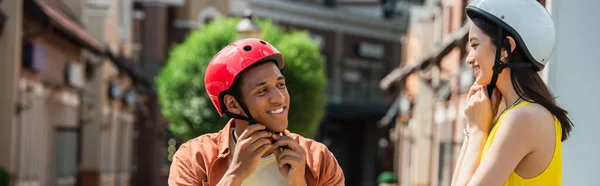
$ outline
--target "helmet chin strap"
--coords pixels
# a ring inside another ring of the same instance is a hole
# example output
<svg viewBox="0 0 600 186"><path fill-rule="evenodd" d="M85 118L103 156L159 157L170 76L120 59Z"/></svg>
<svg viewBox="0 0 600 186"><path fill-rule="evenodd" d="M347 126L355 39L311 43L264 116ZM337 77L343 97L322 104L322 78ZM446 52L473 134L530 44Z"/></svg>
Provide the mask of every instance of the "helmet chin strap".
<svg viewBox="0 0 600 186"><path fill-rule="evenodd" d="M498 26L498 28L496 38L496 44L495 42L496 48L496 52L494 60L495 62L493 68L493 73L492 78L489 85L487 87L488 97L491 101L493 90L495 89L498 76L504 68L508 67L507 66L503 64L500 58L502 46L502 40L503 42L502 34L503 30L502 27Z"/></svg>
<svg viewBox="0 0 600 186"><path fill-rule="evenodd" d="M243 120L248 122L250 126L251 125L259 123L251 116L251 115L249 111L243 102L239 101L238 102L238 103L244 112L248 117L242 116L244 115L237 114L227 111L224 112L224 114L231 118L233 118ZM273 132L278 135L279 135L279 132ZM237 99L235 100L241 100L239 99L235 98ZM273 141L273 139L270 140Z"/></svg>
<svg viewBox="0 0 600 186"><path fill-rule="evenodd" d="M242 116L244 115L237 114L227 111L224 112L224 114L231 118L239 119L242 120L246 121L251 125L258 123L256 120L254 120L249 111L245 105L245 104L240 101L238 101L238 103L244 112L247 116L248 117Z"/></svg>
<svg viewBox="0 0 600 186"><path fill-rule="evenodd" d="M492 98L493 91L496 87L498 76L502 71L505 68L528 68L534 66L533 64L529 63L503 63L500 59L500 55L501 55L503 36L502 38L503 28L499 26L498 27L495 44L496 46L496 52L494 61L495 61L493 68L493 73L492 78L489 85L487 85L488 98L491 100Z"/></svg>
<svg viewBox="0 0 600 186"><path fill-rule="evenodd" d="M233 118L243 120L248 122L250 126L251 125L259 123L255 120L254 120L249 111L243 102L239 101L238 102L238 103L242 109L246 114L249 117L247 117L237 114L227 111L224 112L224 114L231 118ZM273 144L276 142L274 138L273 137L269 137L269 139ZM285 146L283 146L279 147L283 150L284 149L289 149L289 147ZM291 165L289 164L284 164L289 168L291 168ZM280 135L280 133L278 132L273 132L277 135ZM235 98L237 99L235 100L241 100L239 99ZM237 139L233 139L236 140L237 142Z"/></svg>

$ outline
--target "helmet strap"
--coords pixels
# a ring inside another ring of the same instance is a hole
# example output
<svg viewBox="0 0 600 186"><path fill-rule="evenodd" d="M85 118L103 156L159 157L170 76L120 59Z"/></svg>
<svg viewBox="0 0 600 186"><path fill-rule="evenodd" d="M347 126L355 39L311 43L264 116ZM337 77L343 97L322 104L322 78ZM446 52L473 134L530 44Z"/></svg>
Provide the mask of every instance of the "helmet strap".
<svg viewBox="0 0 600 186"><path fill-rule="evenodd" d="M243 120L248 122L250 126L251 125L259 123L255 120L254 120L249 111L243 102L239 101L238 102L238 103L242 109L246 114L249 117L247 117L237 114L228 111L224 111L224 114L231 118ZM274 139L272 138L269 139L274 143ZM278 135L279 135L279 132L274 133Z"/></svg>
<svg viewBox="0 0 600 186"><path fill-rule="evenodd" d="M251 125L258 123L256 120L254 120L249 111L243 102L239 101L238 102L239 106L241 107L244 112L248 117L243 116L239 114L237 114L227 111L224 112L224 114L231 118L239 119L242 120L246 121ZM240 99L235 98L238 100Z"/></svg>
<svg viewBox="0 0 600 186"><path fill-rule="evenodd" d="M496 48L495 63L493 67L493 72L492 79L489 85L486 87L488 92L488 98L491 99L493 92L493 91L496 86L497 79L499 74L501 73L504 68L527 68L532 67L535 65L528 63L504 63L500 60L500 56L502 48L502 43L503 39L502 34L503 30L502 27L498 27L498 34L496 37L496 44L495 42Z"/></svg>
<svg viewBox="0 0 600 186"><path fill-rule="evenodd" d="M503 37L502 39L503 31L502 26L498 26L498 29L496 37L496 41L495 46L496 44L496 49L495 60L494 58L495 63L493 67L493 73L492 78L490 83L487 87L488 97L491 100L493 92L494 88L495 89L498 76L501 72L501 71L508 66L504 65L500 59L502 49L502 45Z"/></svg>
<svg viewBox="0 0 600 186"><path fill-rule="evenodd" d="M231 118L243 120L248 122L250 126L251 125L259 123L251 116L251 115L249 111L245 105L242 101L238 101L239 106L241 107L244 112L249 117L241 116L243 115L233 113L228 111L224 111L224 114L229 117ZM274 139L271 138L272 143L274 143ZM279 132L274 133L278 135L279 135ZM242 100L237 98L236 98L236 100Z"/></svg>

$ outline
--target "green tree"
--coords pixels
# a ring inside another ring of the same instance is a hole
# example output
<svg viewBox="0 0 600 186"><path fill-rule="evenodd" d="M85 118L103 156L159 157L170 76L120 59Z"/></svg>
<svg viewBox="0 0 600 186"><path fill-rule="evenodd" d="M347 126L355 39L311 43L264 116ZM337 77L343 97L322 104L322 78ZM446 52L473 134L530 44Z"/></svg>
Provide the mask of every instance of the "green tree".
<svg viewBox="0 0 600 186"><path fill-rule="evenodd" d="M236 35L235 27L240 20L239 18L219 18L201 29L191 32L182 44L177 45L171 49L168 62L157 78L157 91L163 114L170 122L170 130L178 139L187 140L207 133L219 131L229 119L219 116L209 98L203 84L204 73L209 62L216 53L229 44L235 41ZM307 32L296 30L287 31L267 20L257 20L263 31L261 38L272 44L284 54L285 68L283 72L285 76L291 98L289 120L289 130L310 137L314 134L325 112L326 96L325 85L326 81L325 70L325 60L320 54L317 44L311 40Z"/></svg>

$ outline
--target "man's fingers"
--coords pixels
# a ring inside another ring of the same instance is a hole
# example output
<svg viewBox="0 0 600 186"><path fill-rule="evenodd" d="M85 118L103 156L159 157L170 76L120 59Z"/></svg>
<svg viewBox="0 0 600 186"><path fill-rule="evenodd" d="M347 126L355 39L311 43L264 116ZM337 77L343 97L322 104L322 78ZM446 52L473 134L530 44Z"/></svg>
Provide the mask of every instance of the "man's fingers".
<svg viewBox="0 0 600 186"><path fill-rule="evenodd" d="M291 156L284 156L278 160L278 164L280 168L286 165L287 164L293 165L297 165L302 163L302 160L300 158Z"/></svg>
<svg viewBox="0 0 600 186"><path fill-rule="evenodd" d="M288 149L287 149L280 150L276 150L276 156L280 167L283 165L287 164L294 165L303 162L303 159L305 159L301 153L296 151L293 151Z"/></svg>
<svg viewBox="0 0 600 186"><path fill-rule="evenodd" d="M268 131L258 131L260 132L256 132L248 138L248 143L253 143L260 139L267 139L272 136L272 133Z"/></svg>
<svg viewBox="0 0 600 186"><path fill-rule="evenodd" d="M263 146L267 144L269 144L272 148L273 146L270 141L266 138L262 138L257 140L252 144L252 145L248 147L249 149L247 150L254 151L258 151L256 150Z"/></svg>
<svg viewBox="0 0 600 186"><path fill-rule="evenodd" d="M258 156L258 158L259 158L270 150L273 149L273 145L269 143L267 144L265 144L261 146L255 151L254 152L254 156Z"/></svg>
<svg viewBox="0 0 600 186"><path fill-rule="evenodd" d="M278 159L282 157L286 156L301 157L301 154L298 152L288 149L285 149L281 150L275 150L279 152L275 155L277 155Z"/></svg>
<svg viewBox="0 0 600 186"><path fill-rule="evenodd" d="M274 150L275 148L274 153L277 158L281 156L282 152L281 150L277 149L277 148L274 144L273 146Z"/></svg>
<svg viewBox="0 0 600 186"><path fill-rule="evenodd" d="M278 138L280 139L276 139L276 141L274 145L277 148L286 146L292 150L296 150L300 149L300 147L296 141L290 137L286 136L282 136Z"/></svg>
<svg viewBox="0 0 600 186"><path fill-rule="evenodd" d="M254 124L247 127L242 134L238 137L238 141L245 139L253 135L255 132L266 129L267 128L263 125L258 124Z"/></svg>
<svg viewBox="0 0 600 186"><path fill-rule="evenodd" d="M290 136L291 133L287 130L284 130L284 132L282 132L283 136Z"/></svg>

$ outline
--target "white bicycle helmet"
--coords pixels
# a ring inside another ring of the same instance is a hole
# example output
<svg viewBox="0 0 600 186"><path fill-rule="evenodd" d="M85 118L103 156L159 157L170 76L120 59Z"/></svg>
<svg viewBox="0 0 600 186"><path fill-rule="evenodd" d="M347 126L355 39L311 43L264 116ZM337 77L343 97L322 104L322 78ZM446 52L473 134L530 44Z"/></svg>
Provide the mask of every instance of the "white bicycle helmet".
<svg viewBox="0 0 600 186"><path fill-rule="evenodd" d="M503 68L509 67L513 68L526 67L522 63L508 64L502 64L500 60L501 43L503 39L502 31L506 31L510 33L527 57L531 60L538 71L543 69L547 63L554 49L556 32L554 23L549 13L541 4L534 0L473 0L466 8L466 13L470 19L477 17L498 25L498 36L491 36L496 38L496 56L492 81L488 87L488 93L490 96L497 80L497 75L501 72Z"/></svg>

